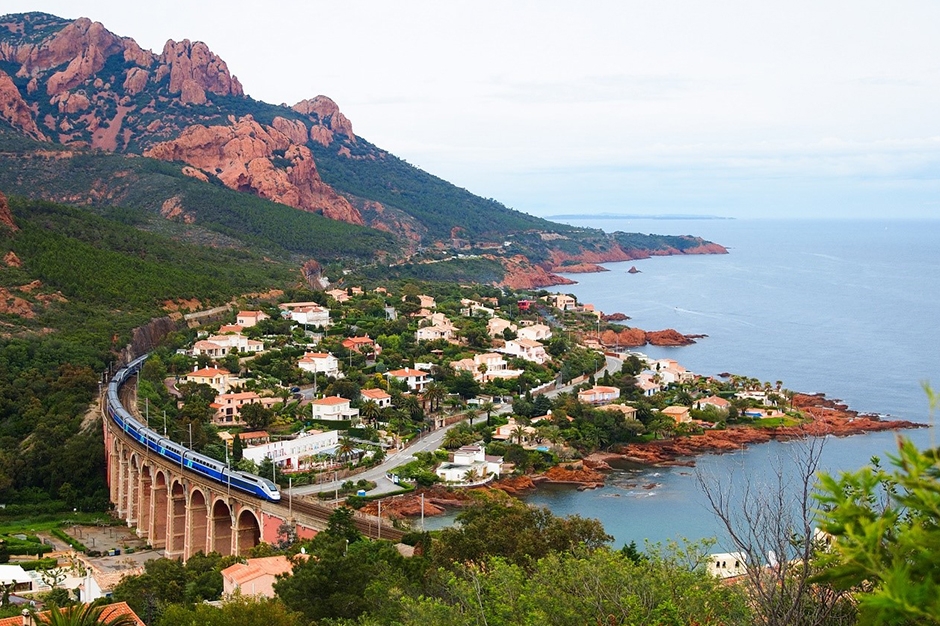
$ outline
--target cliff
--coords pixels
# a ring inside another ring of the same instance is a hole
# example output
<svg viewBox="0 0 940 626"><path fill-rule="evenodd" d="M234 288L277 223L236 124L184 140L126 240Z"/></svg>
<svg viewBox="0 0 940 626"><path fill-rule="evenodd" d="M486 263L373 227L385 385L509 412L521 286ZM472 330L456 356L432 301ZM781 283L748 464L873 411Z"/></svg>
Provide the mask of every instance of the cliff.
<svg viewBox="0 0 940 626"><path fill-rule="evenodd" d="M199 169L206 176L214 176L231 189L250 192L264 198L303 210L320 213L329 218L362 225L363 221L358 211L344 198L323 182L318 173L310 150L303 143L308 132L301 122L293 123L283 118L275 118L272 126L262 126L249 115L237 120L231 117L225 126L191 125L176 139L160 143L144 152L145 156L167 161L180 161ZM282 166L275 165L275 159L285 162Z"/></svg>

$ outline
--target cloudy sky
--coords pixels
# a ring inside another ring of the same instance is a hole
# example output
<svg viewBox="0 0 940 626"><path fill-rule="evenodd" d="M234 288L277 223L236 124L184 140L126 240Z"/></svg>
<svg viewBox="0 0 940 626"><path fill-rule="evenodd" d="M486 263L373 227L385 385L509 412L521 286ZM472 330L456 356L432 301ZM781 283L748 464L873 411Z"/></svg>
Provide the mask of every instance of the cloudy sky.
<svg viewBox="0 0 940 626"><path fill-rule="evenodd" d="M292 103L321 93L335 99L360 136L430 172L478 194L537 215L585 213L696 214L736 217L940 217L940 2L852 2L614 1L343 1L164 1L146 6L124 0L4 0L3 12L39 10L70 18L86 16L158 53L167 39L201 40L226 61L252 97L274 103Z"/></svg>

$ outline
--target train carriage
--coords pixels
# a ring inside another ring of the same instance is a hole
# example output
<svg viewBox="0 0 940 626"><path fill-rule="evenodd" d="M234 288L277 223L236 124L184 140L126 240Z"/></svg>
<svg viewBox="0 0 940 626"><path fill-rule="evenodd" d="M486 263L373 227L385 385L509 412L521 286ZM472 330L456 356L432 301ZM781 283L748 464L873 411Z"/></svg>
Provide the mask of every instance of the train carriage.
<svg viewBox="0 0 940 626"><path fill-rule="evenodd" d="M107 414L118 427L136 441L158 455L172 462L222 484L270 501L280 501L280 495L277 485L273 482L258 476L232 469L219 461L198 453L157 433L143 424L127 411L120 402L119 391L128 378L137 373L148 355L136 358L115 374L109 384L107 394Z"/></svg>

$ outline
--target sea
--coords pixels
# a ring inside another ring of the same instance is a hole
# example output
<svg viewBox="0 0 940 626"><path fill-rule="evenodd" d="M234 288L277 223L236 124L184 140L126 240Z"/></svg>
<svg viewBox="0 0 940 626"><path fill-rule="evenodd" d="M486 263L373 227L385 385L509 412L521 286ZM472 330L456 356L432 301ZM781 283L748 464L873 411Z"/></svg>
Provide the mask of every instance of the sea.
<svg viewBox="0 0 940 626"><path fill-rule="evenodd" d="M608 313L620 312L630 317L626 324L648 330L673 328L684 334L706 335L691 347L639 349L651 358L673 358L695 373L716 376L722 373L744 375L800 392L821 392L861 412L929 424L933 423L924 383L940 389L940 221L873 220L633 219L604 217L562 220L573 225L616 231L699 236L727 247L729 254L660 257L606 265L607 273L567 275L578 284L555 288ZM769 481L774 468L792 468L803 444L770 442L727 454L696 457L695 468L622 467L612 471L604 488L582 491L566 486L541 487L526 500L560 515L574 514L600 519L616 545L714 537L720 547L729 548L725 532L707 506L696 476L697 471L728 485L740 480ZM824 439L821 468L833 474L858 469L876 456L887 461L899 433L923 448L937 446L933 427ZM426 521L431 528L452 522L446 518ZM634 265L639 273L627 273Z"/></svg>

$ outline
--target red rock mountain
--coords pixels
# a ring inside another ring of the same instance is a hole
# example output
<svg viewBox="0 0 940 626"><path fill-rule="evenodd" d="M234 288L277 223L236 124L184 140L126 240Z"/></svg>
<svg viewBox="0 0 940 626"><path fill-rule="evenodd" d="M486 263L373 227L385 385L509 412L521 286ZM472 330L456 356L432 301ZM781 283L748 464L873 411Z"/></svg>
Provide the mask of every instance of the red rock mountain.
<svg viewBox="0 0 940 626"><path fill-rule="evenodd" d="M189 164L184 173L207 180L213 176L232 189L248 192L290 206L354 224L364 224L360 212L321 179L307 142L329 145L338 133L355 142L352 125L331 99L321 96L295 104L293 119L277 116L269 125L261 124L249 116L209 115L199 124L192 108L221 99L244 96L243 87L224 62L202 42L168 41L159 55L141 48L133 39L116 36L99 23L83 18L68 22L48 15L33 13L0 18L0 35L10 33L0 40L0 61L19 66L14 77L0 70L0 116L31 138L145 156ZM25 100L15 81L25 82L32 105ZM184 205L171 214L188 214Z"/></svg>

